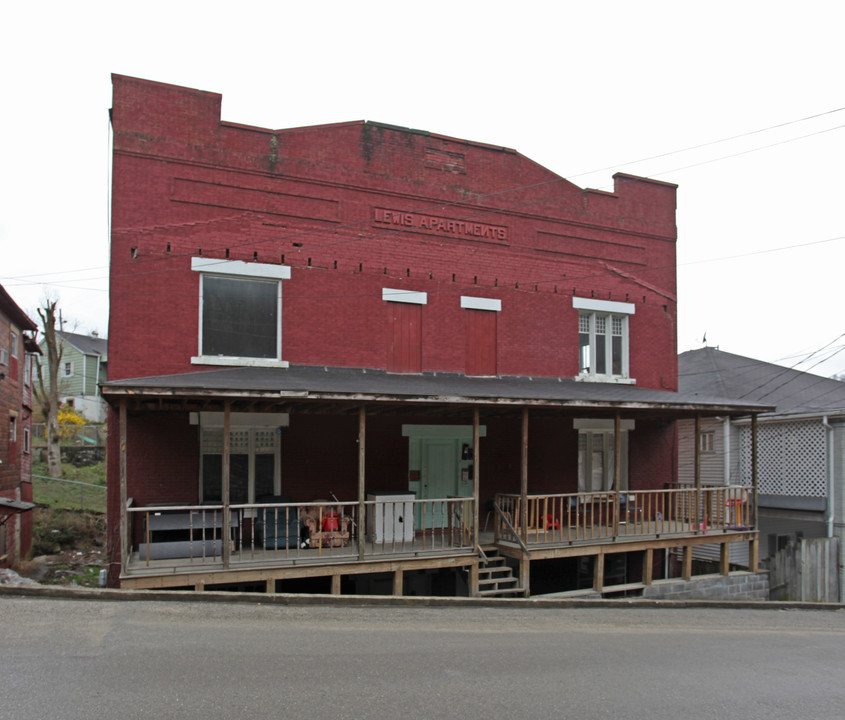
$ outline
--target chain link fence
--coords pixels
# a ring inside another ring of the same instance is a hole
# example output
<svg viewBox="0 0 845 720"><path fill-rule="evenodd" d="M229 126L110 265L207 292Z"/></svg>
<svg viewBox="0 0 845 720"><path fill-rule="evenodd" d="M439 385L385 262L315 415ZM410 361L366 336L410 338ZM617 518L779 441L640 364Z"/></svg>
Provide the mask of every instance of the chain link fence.
<svg viewBox="0 0 845 720"><path fill-rule="evenodd" d="M33 492L33 500L38 504L58 509L73 510L79 510L106 513L106 486L33 474L32 478Z"/></svg>
<svg viewBox="0 0 845 720"><path fill-rule="evenodd" d="M78 425L64 424L59 426L60 445L83 446L106 446L107 430L106 425ZM47 442L47 429L45 423L33 423L32 428L33 446L45 446Z"/></svg>

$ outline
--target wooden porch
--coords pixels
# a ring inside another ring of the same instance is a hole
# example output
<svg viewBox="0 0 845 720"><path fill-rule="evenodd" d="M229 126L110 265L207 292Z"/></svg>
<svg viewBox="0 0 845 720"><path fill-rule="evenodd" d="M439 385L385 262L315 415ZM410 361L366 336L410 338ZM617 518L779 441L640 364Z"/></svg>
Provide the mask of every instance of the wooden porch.
<svg viewBox="0 0 845 720"><path fill-rule="evenodd" d="M607 490L601 492L529 495L528 446L529 410L542 417L557 418L570 401L564 397L559 408L544 398L539 408L531 408L522 400L504 403L499 383L492 386L498 396L470 402L467 397L421 396L417 398L340 394L336 390L298 394L296 398L252 396L232 399L230 391L197 397L196 389L143 389L137 398L122 389L119 398L119 544L120 571L115 580L124 588L202 588L250 583L267 592L274 592L279 581L301 578L330 578L330 592L340 594L342 578L375 574L392 576L392 594L403 595L407 573L449 570L461 578L460 595L500 594L498 583L490 581L501 558L518 576L506 593L530 596L530 569L532 561L560 558L595 558L593 591L603 592L603 558L614 553L643 553L643 582L651 582L655 550L681 548L685 579L692 573L692 547L701 544L719 544L720 572L729 573L730 542L749 542L750 570L757 570L756 494L754 488L701 488L698 470L695 488L625 489L621 466L622 409L593 403L592 412L613 431L612 470L602 480ZM231 425L233 407L248 413L276 412L357 416L357 493L347 481L347 496L358 500L309 500L312 524L306 547L299 544L303 501L277 498L272 503L235 504L230 491ZM407 415L415 419L426 408L436 420L472 417L467 473L472 492L464 497L421 499L406 491L402 516L413 520L388 538L378 536L377 525L389 526L385 504L367 498L374 483L366 476L368 399L372 404L369 414ZM220 505L135 506L130 496L127 430L130 400L136 412L222 410ZM492 504L494 528L487 534L487 516L481 517L481 408L491 418L502 416L522 425L511 486L518 485L519 493L497 493ZM169 557L153 554L155 518L181 514L181 538L161 540L176 543ZM649 401L627 410L642 417L675 418L680 410ZM562 486L559 468L547 465L538 472L546 487ZM584 406L576 401L570 416L585 415ZM752 417L752 437L756 437L756 417ZM274 541L268 545L268 526ZM569 391L582 389L574 382ZM684 413L697 411L684 405Z"/></svg>
<svg viewBox="0 0 845 720"><path fill-rule="evenodd" d="M200 590L210 586L256 584L266 592L274 592L276 581L328 576L332 594L341 594L341 577L389 573L392 577L391 594L404 595L404 572L448 569L464 573L468 595L507 594L486 588L485 570L491 557L509 558L519 577L508 594L530 595L530 563L540 559L594 557L594 592L609 592L603 582L604 557L617 553L643 553L642 586L651 583L655 550L682 549L684 579L692 577L692 547L703 544L720 545L720 573L729 574L729 545L734 542L751 542L751 569L755 571L757 534L752 525L751 487L730 487L520 496L512 493L495 496L493 529L476 532L480 520L471 497L430 500L367 501L308 505L292 503L230 505L228 524L221 505L126 507L127 530L121 586L135 588L189 588ZM318 531L309 533L305 523L309 513L316 516Z"/></svg>

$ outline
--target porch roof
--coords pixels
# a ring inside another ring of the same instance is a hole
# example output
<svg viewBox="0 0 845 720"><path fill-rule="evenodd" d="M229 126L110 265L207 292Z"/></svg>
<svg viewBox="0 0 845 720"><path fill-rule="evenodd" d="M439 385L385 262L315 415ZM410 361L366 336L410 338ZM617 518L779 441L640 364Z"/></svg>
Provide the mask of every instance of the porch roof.
<svg viewBox="0 0 845 720"><path fill-rule="evenodd" d="M723 398L643 388L628 384L582 382L567 378L507 376L477 377L444 373L396 374L372 369L293 366L287 368L240 367L110 381L102 386L103 397L112 402L122 397L130 397L137 401L154 400L160 405L165 399L210 401L229 400L247 400L292 406L302 403L360 403L470 406L479 405L513 409L519 407L546 408L553 411L568 408L581 412L619 410L679 416L696 414L737 416L772 411L772 407L759 403L738 401Z"/></svg>

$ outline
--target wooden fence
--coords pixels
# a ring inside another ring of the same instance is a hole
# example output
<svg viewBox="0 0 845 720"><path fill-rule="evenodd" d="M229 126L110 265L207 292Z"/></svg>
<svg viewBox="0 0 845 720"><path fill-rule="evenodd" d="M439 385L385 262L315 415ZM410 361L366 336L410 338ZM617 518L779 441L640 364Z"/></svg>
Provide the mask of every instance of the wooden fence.
<svg viewBox="0 0 845 720"><path fill-rule="evenodd" d="M780 551L770 562L770 599L781 601L820 602L839 602L839 538L815 538L798 540Z"/></svg>

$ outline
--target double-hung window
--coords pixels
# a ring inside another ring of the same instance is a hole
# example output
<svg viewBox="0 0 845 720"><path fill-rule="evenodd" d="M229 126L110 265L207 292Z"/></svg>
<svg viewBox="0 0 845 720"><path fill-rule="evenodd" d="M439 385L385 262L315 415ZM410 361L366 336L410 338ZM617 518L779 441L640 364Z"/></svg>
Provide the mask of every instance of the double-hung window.
<svg viewBox="0 0 845 720"><path fill-rule="evenodd" d="M579 374L577 379L607 382L631 382L629 367L629 317L634 314L635 306L630 303L613 302L574 297L573 307L579 310L578 322L579 338Z"/></svg>
<svg viewBox="0 0 845 720"><path fill-rule="evenodd" d="M290 268L286 266L192 257L192 269L200 274L199 332L199 354L191 359L194 364L286 367L287 363L282 360L282 280L290 278Z"/></svg>

